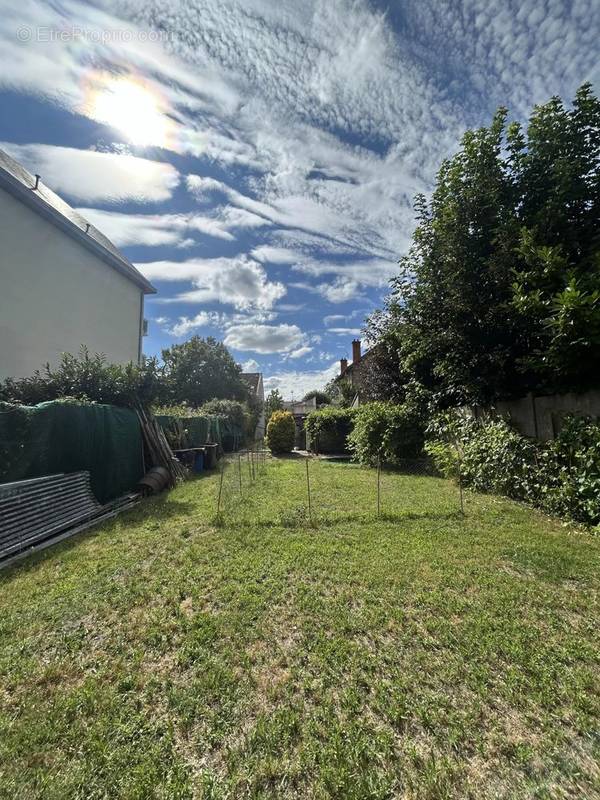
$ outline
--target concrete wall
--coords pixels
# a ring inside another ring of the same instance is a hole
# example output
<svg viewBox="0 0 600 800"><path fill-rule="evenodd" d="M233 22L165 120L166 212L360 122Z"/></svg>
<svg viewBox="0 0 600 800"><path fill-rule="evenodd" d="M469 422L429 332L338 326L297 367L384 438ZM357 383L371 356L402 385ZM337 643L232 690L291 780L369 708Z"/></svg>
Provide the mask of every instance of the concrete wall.
<svg viewBox="0 0 600 800"><path fill-rule="evenodd" d="M568 413L584 416L600 417L600 389L580 394L569 393L563 395L541 396L537 397L530 394L523 398L505 401L498 401L493 409L473 408L472 413L477 417L487 413L493 413L510 418L511 423L518 431L527 436L544 440L553 439L560 431L564 415Z"/></svg>
<svg viewBox="0 0 600 800"><path fill-rule="evenodd" d="M143 313L143 295L141 289L56 227L4 191L0 189L0 378L28 376L48 362L55 364L63 351L76 353L83 343L92 352L103 352L109 361L116 363L137 362L140 356L141 320Z"/></svg>

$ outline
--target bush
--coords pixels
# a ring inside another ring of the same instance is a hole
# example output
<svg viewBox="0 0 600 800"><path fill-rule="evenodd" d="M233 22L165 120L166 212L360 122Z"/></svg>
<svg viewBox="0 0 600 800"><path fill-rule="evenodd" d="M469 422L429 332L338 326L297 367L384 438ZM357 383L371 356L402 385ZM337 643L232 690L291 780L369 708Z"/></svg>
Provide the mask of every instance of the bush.
<svg viewBox="0 0 600 800"><path fill-rule="evenodd" d="M110 364L102 354L92 354L83 346L77 356L65 353L56 368L47 364L42 371L36 371L31 377L20 379L7 379L0 383L0 400L28 405L34 405L44 402L68 397L84 401L92 401L120 406L133 407L140 404L147 405L161 399L160 370L155 359L146 359L141 366L131 363L124 365Z"/></svg>
<svg viewBox="0 0 600 800"><path fill-rule="evenodd" d="M273 453L282 453L293 451L295 441L296 427L293 415L287 411L274 411L271 415L269 422L267 426L266 437L267 445Z"/></svg>
<svg viewBox="0 0 600 800"><path fill-rule="evenodd" d="M332 406L327 406L312 412L306 417L305 426L310 447L314 452L327 453L339 453L346 452L348 448L347 438L351 431L356 410Z"/></svg>
<svg viewBox="0 0 600 800"><path fill-rule="evenodd" d="M421 454L424 440L423 425L415 411L405 405L395 405L383 402L374 402L357 407L354 416L354 427L348 438L348 444L356 460L364 464L375 464L380 457L384 463L399 464L403 459L416 457Z"/></svg>
<svg viewBox="0 0 600 800"><path fill-rule="evenodd" d="M600 422L591 419L571 416L565 418L562 430L554 441L540 442L526 438L510 427L506 420L489 418L479 422L450 414L436 420L429 431L435 438L426 444L426 449L441 473L449 477L456 477L459 453L463 483L477 490L502 494L516 500L521 500L549 512L589 525L600 525Z"/></svg>

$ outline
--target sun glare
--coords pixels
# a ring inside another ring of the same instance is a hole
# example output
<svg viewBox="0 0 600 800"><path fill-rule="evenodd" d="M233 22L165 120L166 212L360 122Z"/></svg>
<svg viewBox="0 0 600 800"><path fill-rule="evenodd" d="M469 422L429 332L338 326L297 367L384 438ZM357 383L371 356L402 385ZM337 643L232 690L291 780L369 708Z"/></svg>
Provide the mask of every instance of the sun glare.
<svg viewBox="0 0 600 800"><path fill-rule="evenodd" d="M119 130L134 144L140 146L166 146L171 126L171 120L165 112L164 100L140 81L129 77L104 76L94 81L88 96L87 109L89 116L98 121L109 125Z"/></svg>

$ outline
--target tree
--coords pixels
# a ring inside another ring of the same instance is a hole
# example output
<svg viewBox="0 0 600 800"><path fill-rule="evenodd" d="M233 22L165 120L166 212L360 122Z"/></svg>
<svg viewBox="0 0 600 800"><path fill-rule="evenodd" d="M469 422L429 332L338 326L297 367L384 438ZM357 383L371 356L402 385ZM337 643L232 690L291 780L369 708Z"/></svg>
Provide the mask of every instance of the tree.
<svg viewBox="0 0 600 800"><path fill-rule="evenodd" d="M176 344L162 351L164 366L163 371L166 401L176 403L186 403L194 408L214 398L245 400L248 395L248 388L241 378L241 368L237 365L225 345L211 337L203 338L196 336L181 344Z"/></svg>
<svg viewBox="0 0 600 800"><path fill-rule="evenodd" d="M416 198L417 226L409 252L400 262L400 275L392 281L392 292L383 309L368 318L367 335L380 346L366 387L373 397L411 403L413 407L428 405L443 407L472 403L485 404L500 397L524 395L527 391L584 390L600 383L600 106L587 83L578 91L571 111L566 111L558 97L533 111L525 134L517 124L506 126L506 109L499 109L490 127L466 132L457 155L441 164L431 200Z"/></svg>
<svg viewBox="0 0 600 800"><path fill-rule="evenodd" d="M291 452L294 446L296 431L296 427L293 415L288 411L274 411L267 426L266 435L266 440L268 448L274 453L280 453Z"/></svg>
<svg viewBox="0 0 600 800"><path fill-rule="evenodd" d="M356 391L353 386L351 381L347 378L330 380L330 382L325 386L325 392L331 399L332 404L342 407L350 407L356 395Z"/></svg>
<svg viewBox="0 0 600 800"><path fill-rule="evenodd" d="M278 389L273 389L267 397L264 407L265 413L265 424L268 424L271 415L276 411L283 410L283 399Z"/></svg>
<svg viewBox="0 0 600 800"><path fill-rule="evenodd" d="M311 390L304 395L303 400L305 402L315 398L317 406L328 405L332 402L330 395L323 391L317 390Z"/></svg>

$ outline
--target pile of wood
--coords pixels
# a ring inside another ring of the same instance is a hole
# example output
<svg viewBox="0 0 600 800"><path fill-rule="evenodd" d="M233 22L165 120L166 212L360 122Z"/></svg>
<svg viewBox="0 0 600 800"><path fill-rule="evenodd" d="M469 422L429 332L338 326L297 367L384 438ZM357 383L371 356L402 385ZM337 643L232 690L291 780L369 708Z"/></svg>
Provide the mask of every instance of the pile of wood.
<svg viewBox="0 0 600 800"><path fill-rule="evenodd" d="M174 454L166 438L162 429L154 417L139 406L137 412L141 426L146 454L150 466L162 466L169 472L169 485L171 489L179 481L186 477L187 471Z"/></svg>

